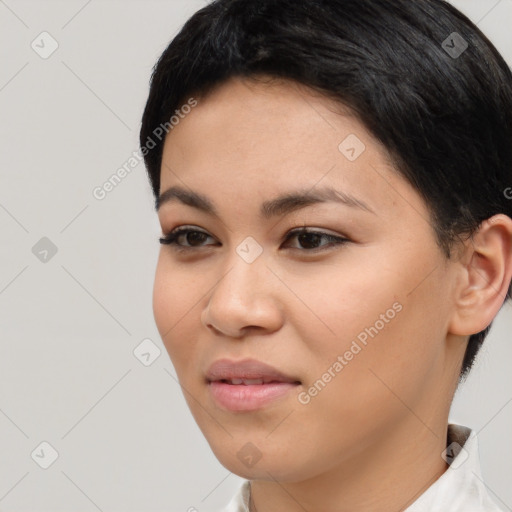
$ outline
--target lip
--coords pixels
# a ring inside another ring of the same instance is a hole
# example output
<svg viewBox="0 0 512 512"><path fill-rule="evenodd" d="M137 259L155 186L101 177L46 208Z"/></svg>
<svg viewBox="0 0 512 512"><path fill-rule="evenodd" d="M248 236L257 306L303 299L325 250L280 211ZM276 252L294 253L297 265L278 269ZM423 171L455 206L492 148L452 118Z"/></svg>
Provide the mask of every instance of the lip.
<svg viewBox="0 0 512 512"><path fill-rule="evenodd" d="M278 399L285 397L288 393L301 384L300 380L292 376L288 375L265 363L254 359L246 359L239 361L235 361L227 359L219 359L210 366L206 373L206 380L210 392L217 405L232 411L246 411L259 409ZM263 379L263 384L229 383L234 379L250 380L255 379Z"/></svg>
<svg viewBox="0 0 512 512"><path fill-rule="evenodd" d="M300 382L299 379L290 376L263 362L253 359L245 359L238 361L227 359L219 359L212 364L208 369L206 373L206 377L208 381L215 381L237 379L259 379L270 380L278 382L289 383Z"/></svg>

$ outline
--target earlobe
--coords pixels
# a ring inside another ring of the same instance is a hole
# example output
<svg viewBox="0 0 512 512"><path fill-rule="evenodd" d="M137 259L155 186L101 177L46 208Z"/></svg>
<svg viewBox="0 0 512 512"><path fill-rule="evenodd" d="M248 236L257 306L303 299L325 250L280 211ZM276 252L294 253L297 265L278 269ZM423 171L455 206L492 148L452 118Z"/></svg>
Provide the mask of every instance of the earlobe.
<svg viewBox="0 0 512 512"><path fill-rule="evenodd" d="M512 219L504 214L498 214L482 222L478 230L466 243L465 253L460 261L462 278L456 292L454 313L449 326L449 332L458 335L468 335L475 334L485 329L492 321L499 311L505 300L512 278Z"/></svg>

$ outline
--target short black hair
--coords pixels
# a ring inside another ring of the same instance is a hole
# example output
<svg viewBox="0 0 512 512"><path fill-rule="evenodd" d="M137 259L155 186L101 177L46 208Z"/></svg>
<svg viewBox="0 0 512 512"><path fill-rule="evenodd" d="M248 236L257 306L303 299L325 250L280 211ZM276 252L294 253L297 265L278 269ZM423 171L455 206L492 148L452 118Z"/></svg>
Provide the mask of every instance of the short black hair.
<svg viewBox="0 0 512 512"><path fill-rule="evenodd" d="M161 127L172 130L171 115L193 95L203 97L231 77L256 78L261 75L292 80L337 101L351 109L365 126L387 149L397 170L424 199L429 209L438 244L448 259L455 242L473 234L484 220L502 212L512 218L512 75L504 59L485 35L468 18L447 2L439 0L214 0L192 16L172 40L154 67L140 131L140 143L156 202L160 191L160 175L164 140ZM492 323L485 330L470 336L458 380L466 378ZM503 301L511 298L512 285Z"/></svg>

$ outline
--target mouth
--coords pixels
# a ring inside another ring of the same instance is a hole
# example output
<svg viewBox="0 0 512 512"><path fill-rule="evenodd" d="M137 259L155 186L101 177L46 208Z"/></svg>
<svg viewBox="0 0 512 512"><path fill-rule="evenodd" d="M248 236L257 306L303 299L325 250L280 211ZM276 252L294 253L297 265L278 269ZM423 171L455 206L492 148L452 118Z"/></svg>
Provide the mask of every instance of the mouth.
<svg viewBox="0 0 512 512"><path fill-rule="evenodd" d="M246 379L240 378L225 379L210 381L211 382L218 382L233 385L243 385L247 386L254 385L262 385L274 383L285 383L285 381L278 380L271 377L263 377L261 378ZM296 383L300 383L298 380Z"/></svg>
<svg viewBox="0 0 512 512"><path fill-rule="evenodd" d="M287 374L268 364L254 359L245 359L238 361L227 359L218 359L208 369L206 373L206 378L208 382L223 381L237 385L245 383L248 385L265 384L273 382L282 382L287 383L300 382L299 379Z"/></svg>
<svg viewBox="0 0 512 512"><path fill-rule="evenodd" d="M246 359L239 362L221 358L212 364L206 374L206 382L212 398L217 405L224 409L232 411L247 411L259 409L276 401L287 397L291 391L301 385L301 380L288 375L265 363L251 359Z"/></svg>

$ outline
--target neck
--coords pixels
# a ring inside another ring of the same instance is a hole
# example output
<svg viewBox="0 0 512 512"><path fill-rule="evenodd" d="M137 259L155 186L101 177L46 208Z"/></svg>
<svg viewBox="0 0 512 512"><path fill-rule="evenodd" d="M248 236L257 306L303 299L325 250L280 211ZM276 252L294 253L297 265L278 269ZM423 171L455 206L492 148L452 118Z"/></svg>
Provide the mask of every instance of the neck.
<svg viewBox="0 0 512 512"><path fill-rule="evenodd" d="M302 482L285 482L256 480L251 482L250 512L275 512L279 511L296 512L312 511L319 512L375 512L396 512L405 510L445 472L448 466L441 456L446 446L447 418L434 427L423 425L416 416L409 414L403 424L388 431L379 433L379 439L352 458L343 460L341 464L322 474Z"/></svg>

